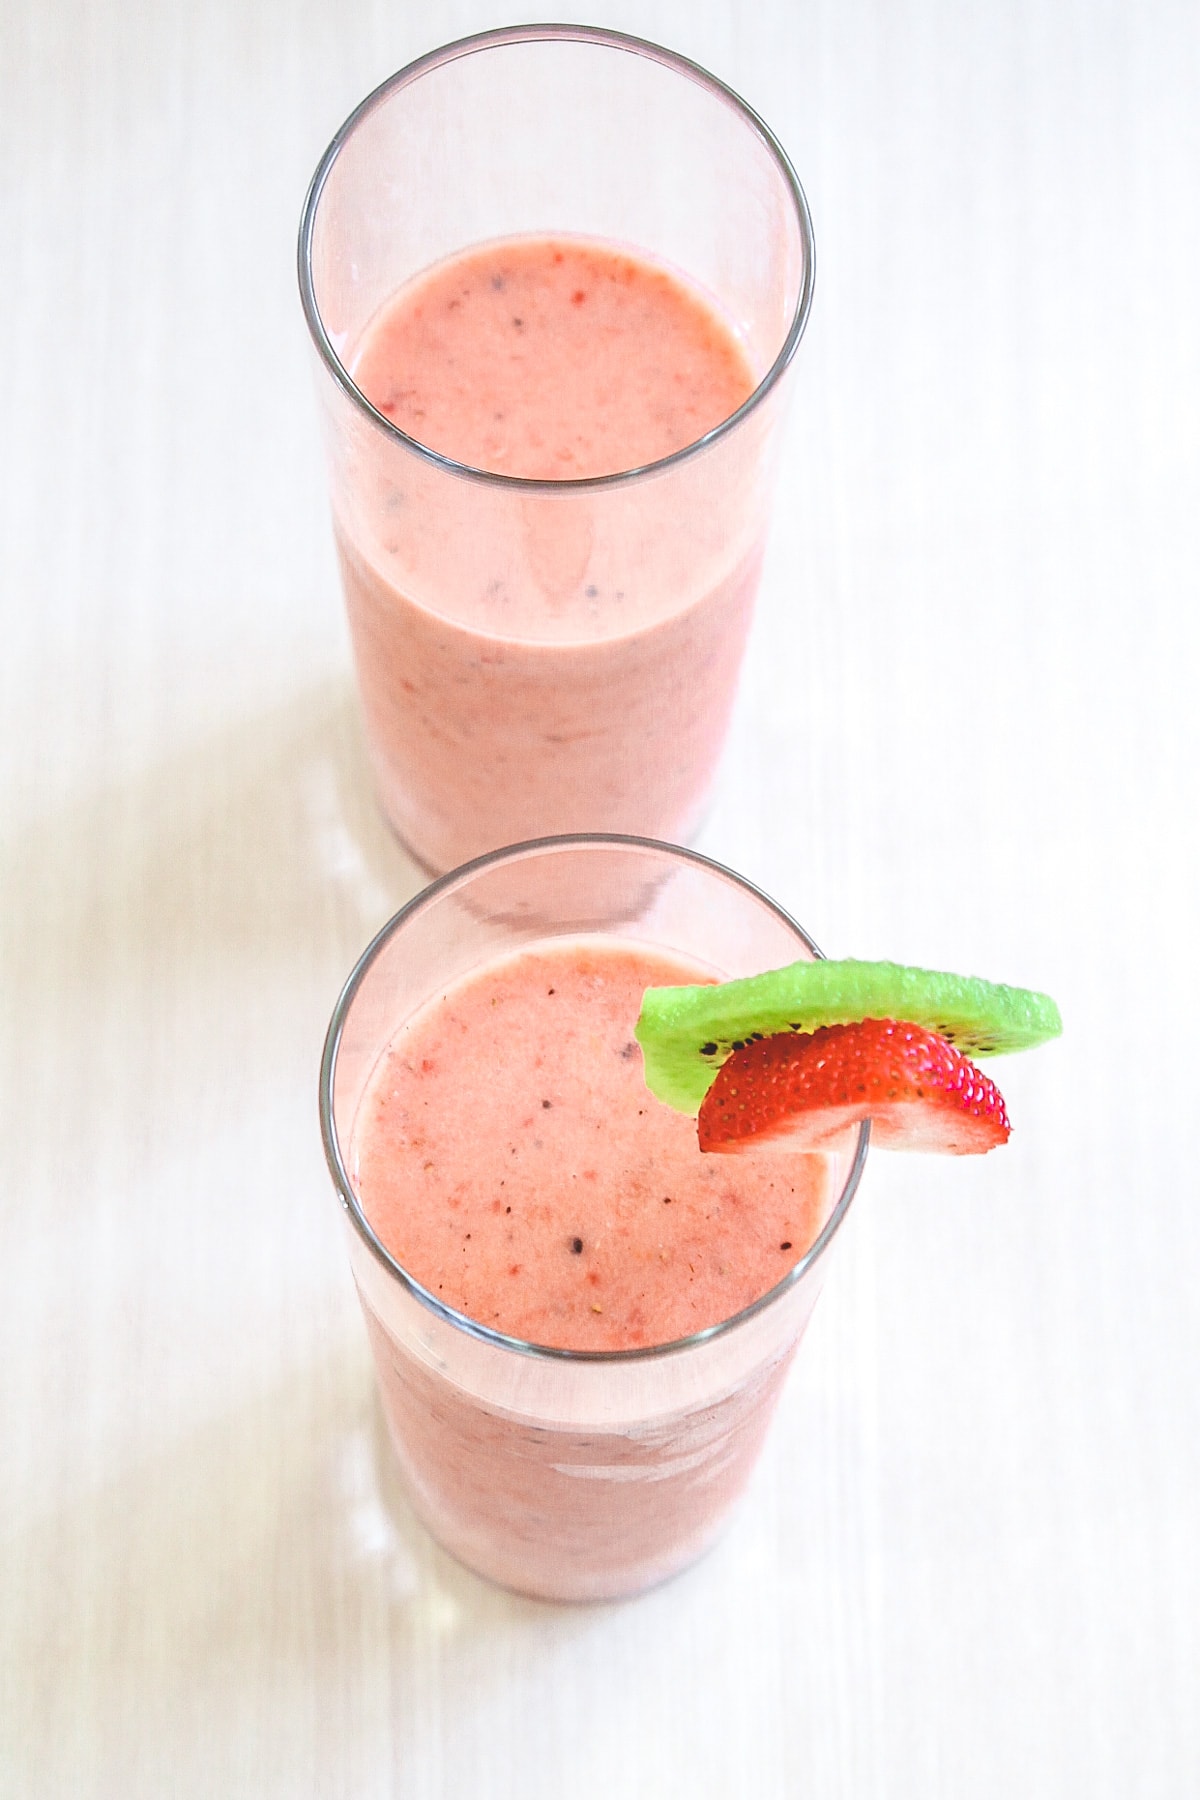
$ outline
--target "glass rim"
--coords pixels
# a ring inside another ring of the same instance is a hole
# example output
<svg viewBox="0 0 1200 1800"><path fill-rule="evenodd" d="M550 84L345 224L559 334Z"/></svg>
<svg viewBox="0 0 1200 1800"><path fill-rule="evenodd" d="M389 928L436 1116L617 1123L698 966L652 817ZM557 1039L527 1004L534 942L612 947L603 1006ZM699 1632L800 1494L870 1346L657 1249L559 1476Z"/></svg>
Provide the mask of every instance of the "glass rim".
<svg viewBox="0 0 1200 1800"><path fill-rule="evenodd" d="M705 870L733 883L761 902L794 932L819 960L824 956L805 929L782 907L754 883L718 861L693 850L659 840L623 834L575 833L532 839L492 851L453 869L424 887L380 928L356 962L338 997L326 1035L319 1076L319 1115L326 1162L343 1210L377 1264L411 1296L444 1323L488 1346L544 1362L586 1365L652 1362L726 1337L773 1306L802 1281L827 1250L845 1218L862 1177L870 1136L870 1121L860 1122L856 1147L843 1187L820 1232L804 1254L773 1287L731 1317L683 1337L660 1344L615 1350L583 1350L541 1344L494 1330L445 1303L416 1280L387 1249L368 1222L344 1161L333 1114L333 1089L339 1048L349 1010L366 975L383 949L412 917L454 887L463 884L490 867L558 848L603 846L655 852Z"/></svg>
<svg viewBox="0 0 1200 1800"><path fill-rule="evenodd" d="M297 249L297 271L302 304L309 331L324 366L358 410L395 443L450 475L521 492L574 492L602 490L665 472L697 455L737 429L777 385L793 359L809 318L815 275L815 246L809 204L790 158L770 127L733 89L695 61L646 39L600 27L571 24L533 23L488 30L456 40L410 62L371 91L348 116L327 147L312 178L302 210ZM316 218L327 180L340 153L360 124L393 94L440 67L475 53L517 44L556 41L586 43L648 58L697 84L730 106L768 150L790 195L797 217L804 256L804 269L790 325L775 360L740 407L711 430L667 456L632 468L602 475L561 479L531 478L482 469L443 454L407 434L369 401L332 345L317 302L312 271L312 247Z"/></svg>

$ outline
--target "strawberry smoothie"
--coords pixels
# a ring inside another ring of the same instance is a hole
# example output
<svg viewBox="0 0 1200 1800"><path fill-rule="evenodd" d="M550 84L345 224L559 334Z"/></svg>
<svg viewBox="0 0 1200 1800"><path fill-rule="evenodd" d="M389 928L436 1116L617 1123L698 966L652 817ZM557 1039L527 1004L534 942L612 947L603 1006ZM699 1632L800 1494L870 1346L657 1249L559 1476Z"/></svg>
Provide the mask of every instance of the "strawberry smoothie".
<svg viewBox="0 0 1200 1800"><path fill-rule="evenodd" d="M732 414L751 394L755 382L744 350L729 326L698 292L672 272L616 246L588 239L537 237L481 245L435 266L407 285L370 324L351 369L362 392L398 427L431 449L481 470L549 481L605 476L656 462L691 444Z"/></svg>
<svg viewBox="0 0 1200 1800"><path fill-rule="evenodd" d="M397 1262L443 1303L504 1334L566 1349L621 1350L671 1342L734 1316L775 1285L806 1250L824 1223L830 1195L827 1164L821 1157L706 1157L698 1149L695 1120L660 1103L647 1090L632 1029L646 987L709 979L693 965L614 940L558 940L497 962L451 989L406 1025L383 1057L356 1124L353 1153L359 1196L368 1219Z"/></svg>
<svg viewBox="0 0 1200 1800"><path fill-rule="evenodd" d="M694 1123L649 1095L632 1029L646 984L708 980L712 972L643 944L596 938L540 942L477 969L428 1003L395 1036L365 1089L351 1138L349 1169L368 1222L396 1261L438 1301L495 1332L568 1351L640 1351L720 1325L776 1286L819 1235L839 1195L836 1157L703 1158ZM404 1333L388 1325L389 1296L355 1240L355 1265L390 1429L413 1505L433 1534L460 1559L505 1585L556 1598L601 1598L645 1587L689 1563L717 1534L748 1479L815 1294L797 1288L724 1339L660 1356L653 1381L635 1364L542 1365L425 1322ZM501 1355L511 1364L500 1385L483 1359Z"/></svg>
<svg viewBox="0 0 1200 1800"><path fill-rule="evenodd" d="M335 529L368 735L381 802L396 831L425 866L441 870L504 843L561 831L621 831L684 840L699 824L728 722L760 570L769 492L772 405L748 414L737 431L675 463L666 461L728 420L752 394L758 375L736 333L705 295L666 267L599 239L551 236L495 240L443 261L408 283L378 310L346 357L357 387L405 440L359 419L334 491ZM409 438L450 462L404 449ZM604 479L660 465L630 481Z"/></svg>

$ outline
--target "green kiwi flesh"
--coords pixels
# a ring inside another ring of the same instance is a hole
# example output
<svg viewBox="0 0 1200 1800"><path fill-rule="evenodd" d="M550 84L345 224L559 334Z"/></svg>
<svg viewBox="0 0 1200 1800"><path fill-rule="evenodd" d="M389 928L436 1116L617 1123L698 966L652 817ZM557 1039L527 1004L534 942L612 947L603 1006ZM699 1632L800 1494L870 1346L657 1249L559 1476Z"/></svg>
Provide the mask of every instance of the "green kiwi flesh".
<svg viewBox="0 0 1200 1800"><path fill-rule="evenodd" d="M720 1065L747 1041L790 1031L809 1033L822 1026L885 1018L917 1025L942 1035L971 1059L1028 1048L1061 1034L1060 1010L1048 995L967 977L882 962L818 959L715 985L648 988L634 1033L643 1050L646 1085L659 1099L678 1110L695 1115Z"/></svg>

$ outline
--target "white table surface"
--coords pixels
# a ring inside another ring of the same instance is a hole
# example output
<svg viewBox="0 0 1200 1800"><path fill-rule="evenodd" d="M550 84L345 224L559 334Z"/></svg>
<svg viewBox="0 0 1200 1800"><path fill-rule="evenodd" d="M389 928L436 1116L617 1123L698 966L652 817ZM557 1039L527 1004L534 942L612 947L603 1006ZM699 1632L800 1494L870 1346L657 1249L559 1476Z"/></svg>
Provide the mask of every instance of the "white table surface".
<svg viewBox="0 0 1200 1800"><path fill-rule="evenodd" d="M419 52L505 18L477 1L7 0L0 21L0 373L5 1046L0 1324L0 1792L16 1796L682 1797L1169 1798L1200 1792L1200 1185L1197 1181L1197 501L1200 496L1200 10L1188 3L597 0L591 18L676 45L730 80L776 126L809 190L819 265L766 584L719 796L700 845L766 885L830 951L977 970L1054 991L1067 1019L1064 1042L999 1069L1017 1127L1009 1150L971 1164L875 1157L752 1493L722 1546L686 1577L632 1604L559 1610L492 1591L431 1546L395 1492L315 1119L316 1059L336 989L369 934L418 884L370 800L335 573L292 244L306 180L331 132L364 91Z"/></svg>

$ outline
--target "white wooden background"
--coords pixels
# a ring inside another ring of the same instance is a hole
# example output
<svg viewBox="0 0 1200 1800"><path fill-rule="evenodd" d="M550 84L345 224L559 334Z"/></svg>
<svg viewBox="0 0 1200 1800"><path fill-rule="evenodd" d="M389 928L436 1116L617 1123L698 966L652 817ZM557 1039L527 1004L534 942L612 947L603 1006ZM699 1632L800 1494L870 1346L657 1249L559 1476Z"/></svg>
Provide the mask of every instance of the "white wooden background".
<svg viewBox="0 0 1200 1800"><path fill-rule="evenodd" d="M330 133L369 86L436 43L507 19L478 0L6 0L0 18L0 571L3 599L3 1241L0 1247L0 1792L17 1796L240 1796L905 1800L1174 1800L1200 1792L1200 1183L1197 1179L1197 501L1200 494L1200 12L1190 0L595 0L591 18L674 44L729 79L777 127L809 190L819 268L766 587L718 802L701 842L783 899L831 953L893 956L1048 987L1064 1007L1066 1040L1001 1071L1017 1130L1009 1150L967 1167L876 1157L749 1504L717 1553L672 1586L625 1606L556 1610L491 1591L430 1546L394 1492L316 1126L316 1058L338 984L370 933L416 884L370 801L332 555L292 244L305 183Z"/></svg>

